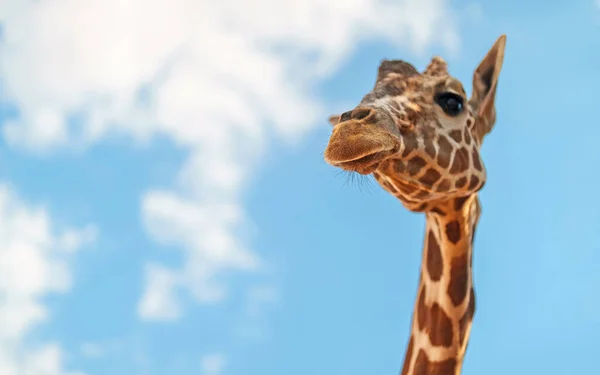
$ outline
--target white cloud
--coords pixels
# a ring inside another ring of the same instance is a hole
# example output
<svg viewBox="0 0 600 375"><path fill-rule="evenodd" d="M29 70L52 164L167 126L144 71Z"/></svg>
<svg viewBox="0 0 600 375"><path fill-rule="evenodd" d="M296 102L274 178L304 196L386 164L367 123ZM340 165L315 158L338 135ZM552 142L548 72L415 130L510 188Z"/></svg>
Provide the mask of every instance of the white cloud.
<svg viewBox="0 0 600 375"><path fill-rule="evenodd" d="M137 350L139 350L139 343L135 341L135 337L124 336L124 337L115 338L103 341L90 341L82 343L79 348L79 353L84 357L90 359L94 359L108 361L112 361L119 357L124 357L128 359L134 358Z"/></svg>
<svg viewBox="0 0 600 375"><path fill-rule="evenodd" d="M272 333L271 331L269 315L275 309L279 307L280 300L279 291L271 285L255 285L248 288L245 295L244 305L238 326L237 333L245 339L258 340L266 340L270 338Z"/></svg>
<svg viewBox="0 0 600 375"><path fill-rule="evenodd" d="M11 1L0 9L4 32L0 58L9 101L18 107L22 116L6 122L1 131L10 145L37 153L49 152L60 146L84 147L114 132L141 142L163 134L190 153L171 189L151 189L142 196L141 213L149 234L159 242L183 247L186 261L182 270L148 265L146 289L138 310L145 319L173 320L183 312L175 293L179 290L190 292L198 302L211 303L226 297L226 284L215 280L223 270L256 271L262 263L258 256L245 246L238 233L248 224L243 213L243 189L266 150L269 134L291 143L316 126L326 126L327 113L310 89L326 75L331 74L361 41L377 38L408 47L418 54L434 43L455 52L459 45L455 22L446 0L343 0L331 1L309 0L223 0L131 0L48 0L44 1ZM75 113L86 121L75 125L68 120Z"/></svg>
<svg viewBox="0 0 600 375"><path fill-rule="evenodd" d="M83 343L80 347L80 351L83 356L87 358L101 358L105 356L106 354L106 348L104 347L98 343L90 342L85 342L87 343Z"/></svg>
<svg viewBox="0 0 600 375"><path fill-rule="evenodd" d="M217 353L207 354L201 358L201 371L202 375L218 375L222 372L225 367L227 362L226 358L223 354Z"/></svg>
<svg viewBox="0 0 600 375"><path fill-rule="evenodd" d="M34 328L48 319L48 312L40 299L52 293L64 293L70 289L72 282L69 267L69 261L74 252L94 239L96 231L92 226L79 230L70 228L58 234L54 229L45 208L31 207L24 202L6 185L0 185L0 373L4 375L76 375L63 369L63 354L60 346L54 343L48 343L39 347L30 348L26 344L26 337Z"/></svg>
<svg viewBox="0 0 600 375"><path fill-rule="evenodd" d="M180 317L181 309L174 295L175 290L175 286L179 285L178 280L178 274L159 265L150 264L146 266L146 290L138 306L138 313L141 317L146 319L157 318L163 320L173 320Z"/></svg>

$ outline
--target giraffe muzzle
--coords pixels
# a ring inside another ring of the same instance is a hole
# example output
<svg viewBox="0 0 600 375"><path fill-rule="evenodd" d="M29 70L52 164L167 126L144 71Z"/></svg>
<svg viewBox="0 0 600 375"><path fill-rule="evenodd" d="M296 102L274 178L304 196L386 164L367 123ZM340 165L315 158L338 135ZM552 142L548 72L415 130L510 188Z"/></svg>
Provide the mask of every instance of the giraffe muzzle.
<svg viewBox="0 0 600 375"><path fill-rule="evenodd" d="M351 120L343 123L339 123L334 129L324 154L325 161L332 166L340 168L344 170L355 172L362 174L369 174L373 172L382 161L400 152L402 143L399 138L389 133L385 130L375 125L368 125L363 122Z"/></svg>

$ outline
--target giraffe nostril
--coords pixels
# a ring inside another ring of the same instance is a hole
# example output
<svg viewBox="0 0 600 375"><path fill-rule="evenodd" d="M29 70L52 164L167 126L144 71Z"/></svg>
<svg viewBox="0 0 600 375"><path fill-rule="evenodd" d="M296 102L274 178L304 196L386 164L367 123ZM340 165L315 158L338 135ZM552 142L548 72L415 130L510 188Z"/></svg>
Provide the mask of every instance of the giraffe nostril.
<svg viewBox="0 0 600 375"><path fill-rule="evenodd" d="M357 120L361 120L366 118L370 115L371 115L374 110L371 108L357 108L352 111L351 112L349 118Z"/></svg>

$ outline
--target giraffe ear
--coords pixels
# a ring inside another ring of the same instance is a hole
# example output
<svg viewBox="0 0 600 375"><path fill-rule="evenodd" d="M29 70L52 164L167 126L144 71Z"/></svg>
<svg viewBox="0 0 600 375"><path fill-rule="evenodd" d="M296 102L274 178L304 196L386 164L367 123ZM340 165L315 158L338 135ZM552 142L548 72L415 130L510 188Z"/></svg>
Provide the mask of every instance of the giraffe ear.
<svg viewBox="0 0 600 375"><path fill-rule="evenodd" d="M473 78L473 85L472 96L469 102L470 106L474 109L476 118L475 131L480 140L491 131L494 125L496 117L495 108L495 98L497 85L500 72L502 67L506 41L506 36L502 35L497 40L475 71Z"/></svg>
<svg viewBox="0 0 600 375"><path fill-rule="evenodd" d="M332 126L335 126L339 122L341 115L331 115L328 120Z"/></svg>

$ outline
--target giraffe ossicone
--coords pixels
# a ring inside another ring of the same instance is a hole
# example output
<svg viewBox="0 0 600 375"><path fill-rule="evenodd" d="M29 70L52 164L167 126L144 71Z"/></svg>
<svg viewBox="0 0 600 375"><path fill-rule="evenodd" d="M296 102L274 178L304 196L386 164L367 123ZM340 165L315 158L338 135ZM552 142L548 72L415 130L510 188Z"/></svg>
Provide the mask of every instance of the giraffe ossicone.
<svg viewBox="0 0 600 375"><path fill-rule="evenodd" d="M380 63L374 89L366 94L356 108L329 118L333 131L324 154L326 163L342 169L367 175L371 173L382 187L400 200L407 209L416 212L424 212L426 216L426 227L420 283L402 375L460 375L475 308L475 297L472 279L472 249L476 227L480 213L478 193L486 182L486 172L480 152L484 138L492 129L496 120L495 102L496 90L504 56L506 36L501 35L477 67L473 75L472 93L469 99L461 82L449 74L447 64L441 57L434 57L422 73L409 63L401 60L385 60Z"/></svg>

